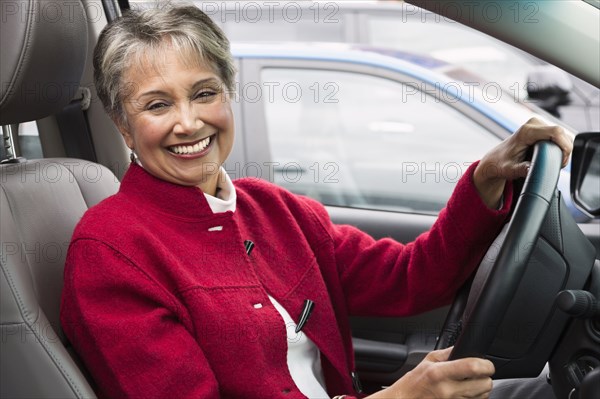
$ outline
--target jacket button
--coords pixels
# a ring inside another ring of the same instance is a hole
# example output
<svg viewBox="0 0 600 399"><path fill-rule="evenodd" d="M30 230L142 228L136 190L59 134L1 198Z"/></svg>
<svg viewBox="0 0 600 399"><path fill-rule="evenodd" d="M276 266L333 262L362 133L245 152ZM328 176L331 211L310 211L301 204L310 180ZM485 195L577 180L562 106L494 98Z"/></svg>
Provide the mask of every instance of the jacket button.
<svg viewBox="0 0 600 399"><path fill-rule="evenodd" d="M362 393L362 386L359 378L357 373L354 371L352 371L351 374L352 381L354 390L358 393Z"/></svg>
<svg viewBox="0 0 600 399"><path fill-rule="evenodd" d="M283 389L282 392L284 394L288 394L292 391L289 389Z"/></svg>

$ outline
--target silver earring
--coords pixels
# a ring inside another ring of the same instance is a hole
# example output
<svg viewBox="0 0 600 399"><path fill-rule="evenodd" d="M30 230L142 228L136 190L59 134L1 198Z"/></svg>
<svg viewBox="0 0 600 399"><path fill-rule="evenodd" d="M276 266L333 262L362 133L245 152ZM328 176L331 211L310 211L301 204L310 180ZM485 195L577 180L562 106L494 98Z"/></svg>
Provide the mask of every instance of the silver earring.
<svg viewBox="0 0 600 399"><path fill-rule="evenodd" d="M132 149L131 151L130 155L130 159L131 163L135 163L136 161L136 156Z"/></svg>

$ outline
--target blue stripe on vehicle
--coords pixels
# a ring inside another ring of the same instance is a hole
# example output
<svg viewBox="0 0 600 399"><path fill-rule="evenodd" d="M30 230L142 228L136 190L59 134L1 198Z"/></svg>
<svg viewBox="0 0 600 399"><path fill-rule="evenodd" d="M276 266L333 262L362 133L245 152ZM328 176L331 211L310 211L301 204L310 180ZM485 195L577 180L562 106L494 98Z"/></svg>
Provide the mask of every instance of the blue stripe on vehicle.
<svg viewBox="0 0 600 399"><path fill-rule="evenodd" d="M235 58L256 59L266 58L280 60L284 59L350 63L356 65L361 65L375 67L406 75L424 82L433 86L437 84L444 86L454 81L448 80L441 82L435 79L444 75L440 73L436 73L434 77L432 72L425 68L415 68L415 65L401 59L390 57L386 57L389 64L400 64L396 67L385 64L379 60L373 60L365 59L364 56L369 57L378 57L381 55L365 52L361 53L362 58L356 58L348 57L348 54L336 54L335 58L329 55L310 55L291 53L278 49L279 53L275 54L258 48L257 49L247 50L233 49L233 54ZM476 102L465 101L464 98L457 98L463 103L481 113L503 128L509 133L513 133L520 125L505 118L494 110L478 101ZM456 98L451 91L440 87L445 95Z"/></svg>

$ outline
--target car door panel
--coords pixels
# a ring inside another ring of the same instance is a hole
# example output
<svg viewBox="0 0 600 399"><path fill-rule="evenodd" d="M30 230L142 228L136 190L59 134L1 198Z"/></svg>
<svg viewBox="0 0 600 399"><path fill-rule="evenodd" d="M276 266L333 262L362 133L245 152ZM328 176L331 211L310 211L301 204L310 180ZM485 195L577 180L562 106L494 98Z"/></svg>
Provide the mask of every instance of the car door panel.
<svg viewBox="0 0 600 399"><path fill-rule="evenodd" d="M435 339L449 307L444 307L411 317L399 318L351 317L356 367L364 384L389 385L416 366L435 345ZM436 220L436 216L416 214L337 207L328 206L327 210L333 222L337 224L348 224L356 226L376 238L390 237L400 242L411 242L420 234L427 231Z"/></svg>

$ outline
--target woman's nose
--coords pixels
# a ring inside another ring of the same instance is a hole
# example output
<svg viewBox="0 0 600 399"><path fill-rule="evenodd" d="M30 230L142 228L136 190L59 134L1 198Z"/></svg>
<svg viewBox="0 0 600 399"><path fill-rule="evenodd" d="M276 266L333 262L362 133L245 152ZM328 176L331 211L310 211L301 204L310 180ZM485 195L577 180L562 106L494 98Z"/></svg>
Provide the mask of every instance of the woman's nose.
<svg viewBox="0 0 600 399"><path fill-rule="evenodd" d="M189 135L194 133L199 130L205 125L198 110L195 110L193 106L186 106L181 108L175 125L173 130L175 134L185 135Z"/></svg>

